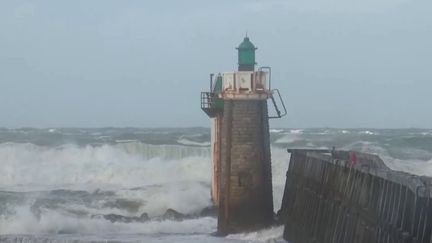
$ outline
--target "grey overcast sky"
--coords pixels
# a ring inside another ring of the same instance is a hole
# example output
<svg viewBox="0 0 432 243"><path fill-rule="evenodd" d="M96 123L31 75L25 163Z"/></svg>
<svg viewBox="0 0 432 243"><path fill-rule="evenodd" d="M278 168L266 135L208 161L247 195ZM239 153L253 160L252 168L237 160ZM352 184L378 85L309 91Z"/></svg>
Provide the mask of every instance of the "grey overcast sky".
<svg viewBox="0 0 432 243"><path fill-rule="evenodd" d="M0 0L0 127L70 127L131 126L144 127L209 126L208 118L200 109L199 92L208 89L208 73L228 71L236 68L236 48L247 30L253 43L258 47L257 64L273 66L273 86L280 89L288 108L288 117L271 123L276 127L370 127L383 128L432 127L432 0L220 0L216 1L188 0L177 1L115 0Z"/></svg>

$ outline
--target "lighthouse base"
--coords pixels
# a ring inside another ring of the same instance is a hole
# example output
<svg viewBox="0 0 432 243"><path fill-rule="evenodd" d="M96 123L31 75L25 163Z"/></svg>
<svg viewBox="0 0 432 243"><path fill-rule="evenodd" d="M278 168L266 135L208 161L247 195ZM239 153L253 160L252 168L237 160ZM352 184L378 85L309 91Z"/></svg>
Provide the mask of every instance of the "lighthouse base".
<svg viewBox="0 0 432 243"><path fill-rule="evenodd" d="M224 106L221 127L221 154L219 167L218 192L219 209L218 214L218 233L223 234L250 231L256 230L271 225L273 218L273 209L271 165L267 104L267 100L224 100Z"/></svg>

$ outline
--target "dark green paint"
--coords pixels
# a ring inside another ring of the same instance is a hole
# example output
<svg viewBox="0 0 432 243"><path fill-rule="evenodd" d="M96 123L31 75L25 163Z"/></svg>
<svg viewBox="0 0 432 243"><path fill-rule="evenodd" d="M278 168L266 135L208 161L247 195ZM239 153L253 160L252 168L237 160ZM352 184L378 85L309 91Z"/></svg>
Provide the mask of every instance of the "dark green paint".
<svg viewBox="0 0 432 243"><path fill-rule="evenodd" d="M255 50L257 49L247 36L245 37L242 43L237 47L238 53L238 64L241 65L255 65Z"/></svg>
<svg viewBox="0 0 432 243"><path fill-rule="evenodd" d="M222 75L219 74L216 78L216 83L215 81L214 87L212 92L215 94L216 98L214 98L213 108L223 108L223 99L219 98L218 96L219 94L222 90L222 82L223 80Z"/></svg>

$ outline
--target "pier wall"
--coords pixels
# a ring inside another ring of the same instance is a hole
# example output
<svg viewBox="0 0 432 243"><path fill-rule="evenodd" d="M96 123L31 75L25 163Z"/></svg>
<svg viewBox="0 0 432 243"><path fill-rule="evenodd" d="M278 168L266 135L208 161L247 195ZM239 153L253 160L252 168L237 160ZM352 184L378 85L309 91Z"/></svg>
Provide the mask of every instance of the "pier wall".
<svg viewBox="0 0 432 243"><path fill-rule="evenodd" d="M355 153L355 159L350 158L349 152L343 151L332 151L290 150L291 157L281 209L278 214L285 227L283 238L293 243L324 243L328 242L347 243L371 243L375 242L398 243L431 243L432 216L431 178L416 176L405 173L390 170L379 157L369 154Z"/></svg>

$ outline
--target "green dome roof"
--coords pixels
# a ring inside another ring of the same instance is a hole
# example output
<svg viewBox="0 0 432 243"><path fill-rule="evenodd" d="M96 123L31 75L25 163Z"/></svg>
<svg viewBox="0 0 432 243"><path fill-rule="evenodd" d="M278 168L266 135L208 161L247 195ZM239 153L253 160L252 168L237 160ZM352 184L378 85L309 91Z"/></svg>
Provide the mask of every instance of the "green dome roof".
<svg viewBox="0 0 432 243"><path fill-rule="evenodd" d="M238 57L239 71L253 71L256 63L255 60L255 52L257 48L254 45L247 36L246 36L241 44L236 48L238 51Z"/></svg>
<svg viewBox="0 0 432 243"><path fill-rule="evenodd" d="M242 43L241 43L237 49L242 50L248 50L252 49L253 50L257 49L254 45L250 40L248 37L245 37Z"/></svg>

